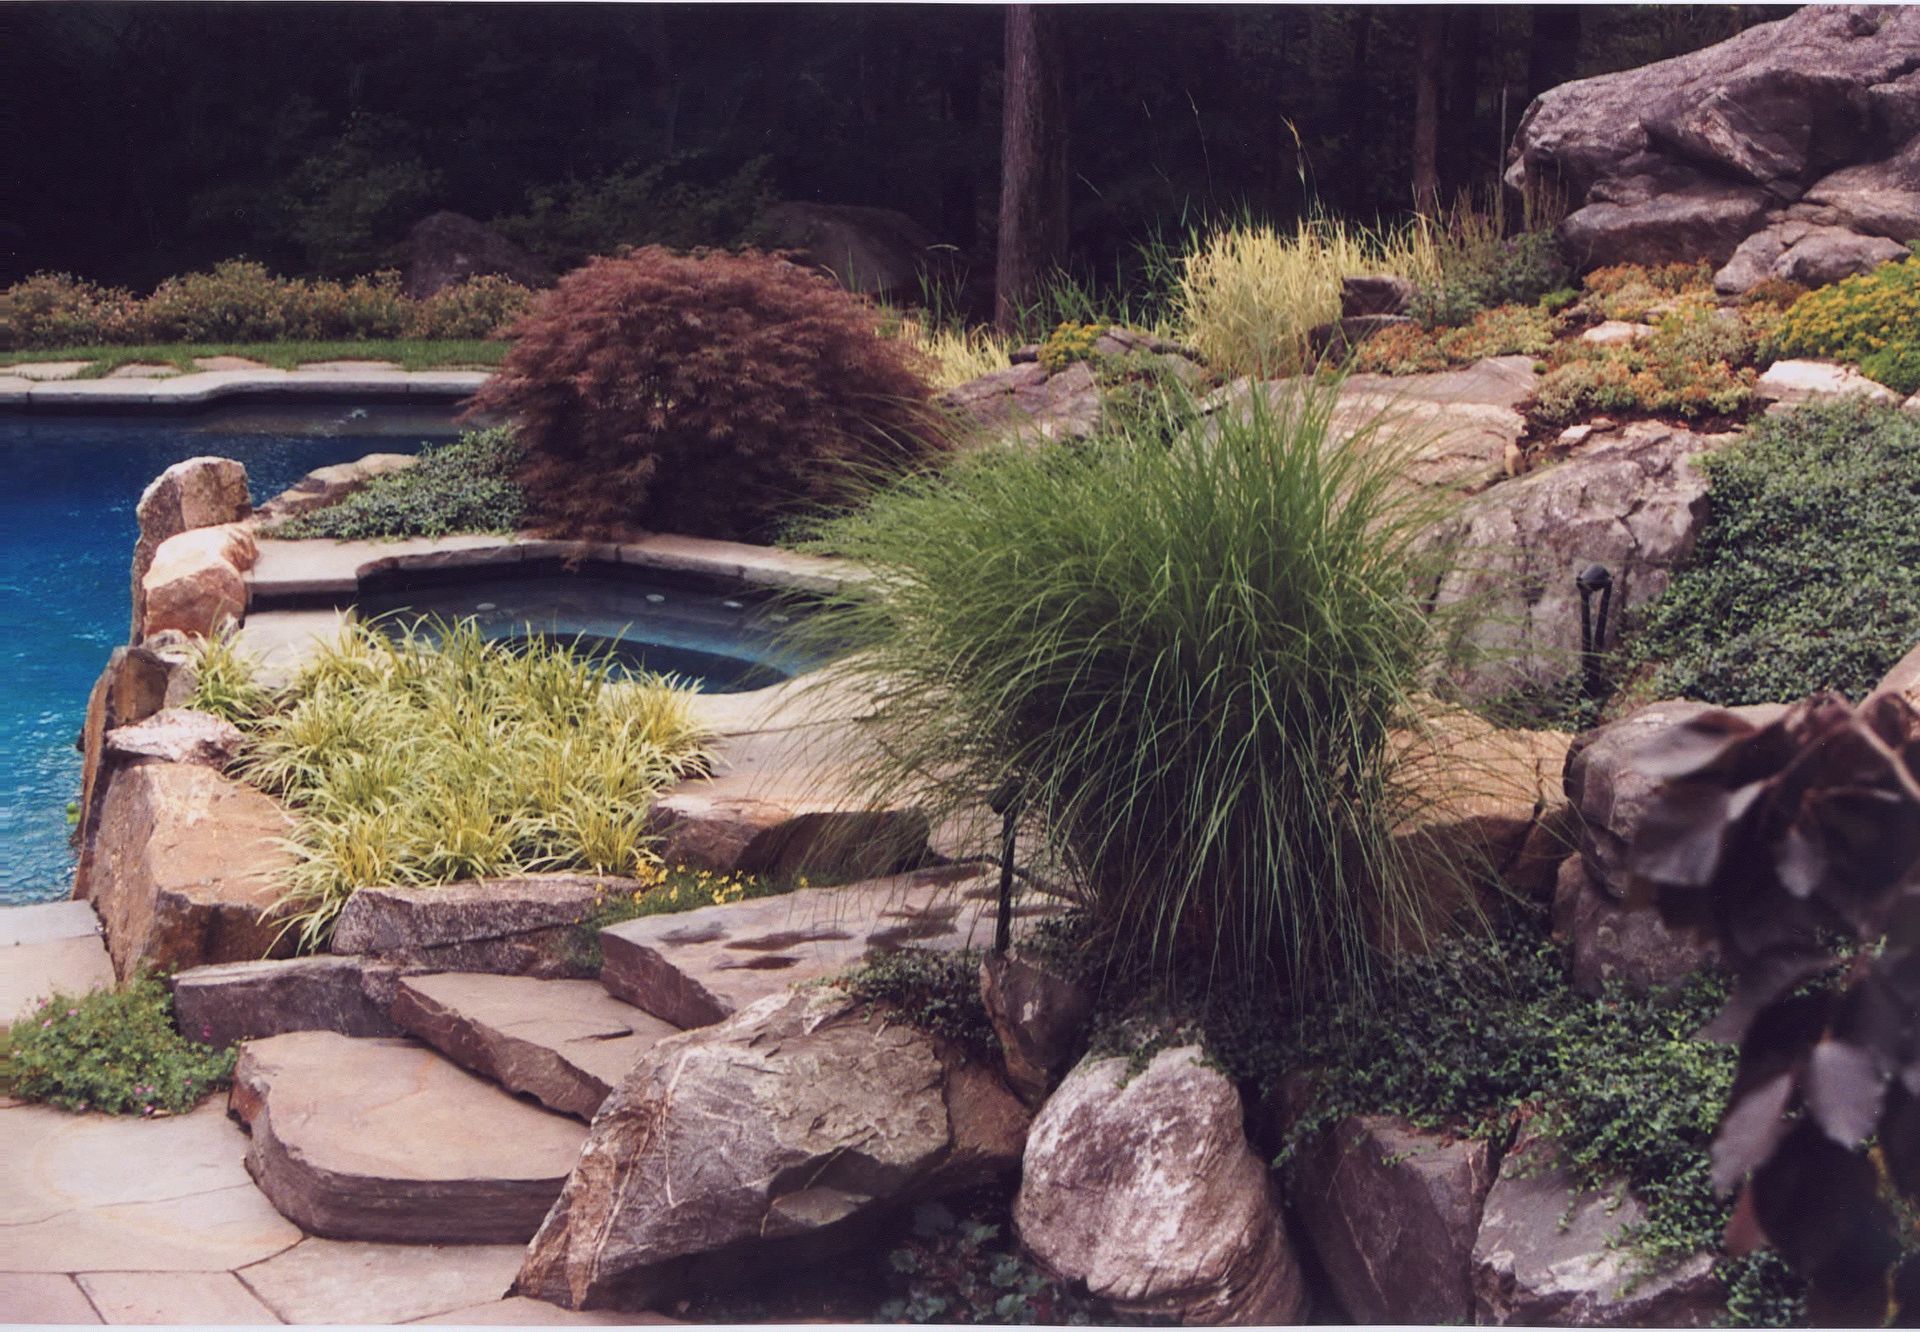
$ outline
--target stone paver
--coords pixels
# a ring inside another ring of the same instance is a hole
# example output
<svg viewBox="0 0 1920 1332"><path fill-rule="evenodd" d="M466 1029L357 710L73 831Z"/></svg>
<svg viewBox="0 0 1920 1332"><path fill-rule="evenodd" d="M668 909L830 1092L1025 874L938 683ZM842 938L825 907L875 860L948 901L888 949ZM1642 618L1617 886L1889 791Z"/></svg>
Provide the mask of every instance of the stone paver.
<svg viewBox="0 0 1920 1332"><path fill-rule="evenodd" d="M604 929L602 982L615 996L685 1028L721 1021L756 1001L794 985L839 973L873 952L906 946L937 949L987 946L992 940L997 893L994 879L962 865L838 888L807 889L782 896L634 920ZM1048 907L1030 901L1015 907L1022 918L1044 912Z"/></svg>
<svg viewBox="0 0 1920 1332"><path fill-rule="evenodd" d="M390 372L401 371L403 367L399 363L387 360L363 359L342 359L337 360L302 363L296 367L296 373L335 373L369 371L381 371Z"/></svg>
<svg viewBox="0 0 1920 1332"><path fill-rule="evenodd" d="M81 360L69 361L23 362L7 367L10 376L41 382L69 380L87 369L93 362Z"/></svg>
<svg viewBox="0 0 1920 1332"><path fill-rule="evenodd" d="M212 356L195 358L193 363L199 369L205 371L233 371L262 370L270 368L264 363L247 357L225 355Z"/></svg>
<svg viewBox="0 0 1920 1332"><path fill-rule="evenodd" d="M168 1324L250 1326L280 1324L280 1320L245 1287L237 1277L227 1272L105 1272L83 1274L75 1279L107 1324Z"/></svg>
<svg viewBox="0 0 1920 1332"><path fill-rule="evenodd" d="M553 1110L587 1120L647 1050L679 1029L610 995L597 982L451 972L402 978L391 1010L395 1022L458 1062L514 1092L530 1095Z"/></svg>
<svg viewBox="0 0 1920 1332"><path fill-rule="evenodd" d="M102 1319L71 1276L56 1274L30 1273L0 1273L0 1317L10 1324L99 1324Z"/></svg>
<svg viewBox="0 0 1920 1332"><path fill-rule="evenodd" d="M255 1295L282 1320L289 1323L381 1324L411 1321L498 1300L505 1295L525 1255L522 1245L440 1246L342 1242L312 1238L292 1250L240 1272L240 1278Z"/></svg>
<svg viewBox="0 0 1920 1332"><path fill-rule="evenodd" d="M319 366L293 371L246 365L157 378L109 378L82 380L54 376L56 367L76 366L66 374L76 374L89 363L31 363L7 367L7 378L27 386L7 392L8 405L35 408L138 407L144 405L186 406L231 397L297 398L318 395L381 398L459 399L470 395L489 379L489 372L444 370L411 373L394 369L339 369ZM210 358L225 366L229 358Z"/></svg>
<svg viewBox="0 0 1920 1332"><path fill-rule="evenodd" d="M0 909L0 948L99 936L99 922L91 906L84 902L58 901Z"/></svg>
<svg viewBox="0 0 1920 1332"><path fill-rule="evenodd" d="M582 1125L513 1097L412 1041L307 1031L247 1043L237 1066L230 1106L250 1126L247 1167L281 1213L312 1233L336 1238L419 1243L490 1244L523 1242L532 1236L577 1159L585 1134Z"/></svg>
<svg viewBox="0 0 1920 1332"><path fill-rule="evenodd" d="M269 1257L300 1241L302 1232L277 1214L244 1172L245 1137L227 1120L218 1099L210 1099L188 1115L152 1120L69 1114L39 1106L12 1106L0 1111L0 1137L8 1145L0 1157L0 1223L7 1239L0 1246L0 1270L17 1272L220 1271Z"/></svg>
<svg viewBox="0 0 1920 1332"><path fill-rule="evenodd" d="M600 1310L578 1311L525 1297L515 1296L506 1299L469 1307L414 1321L422 1325L461 1325L482 1326L499 1325L538 1326L559 1325L584 1326L675 1325L677 1321L659 1313Z"/></svg>
<svg viewBox="0 0 1920 1332"><path fill-rule="evenodd" d="M173 377L181 373L176 367L167 364L131 363L109 371L105 377L109 379L153 379Z"/></svg>
<svg viewBox="0 0 1920 1332"><path fill-rule="evenodd" d="M271 689L289 685L301 666L323 646L336 642L351 616L343 609L321 608L262 611L247 616L233 640L236 649L254 661L258 682Z"/></svg>
<svg viewBox="0 0 1920 1332"><path fill-rule="evenodd" d="M0 948L0 1026L27 1018L43 1000L56 992L73 995L111 986L115 977L104 939L99 934Z"/></svg>

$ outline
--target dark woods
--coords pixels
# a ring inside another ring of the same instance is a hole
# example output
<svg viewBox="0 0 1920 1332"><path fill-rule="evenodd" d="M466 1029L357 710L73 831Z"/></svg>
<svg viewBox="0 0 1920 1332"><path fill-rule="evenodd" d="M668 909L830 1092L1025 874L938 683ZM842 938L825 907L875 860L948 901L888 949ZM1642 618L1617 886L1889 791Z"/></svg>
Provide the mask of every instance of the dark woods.
<svg viewBox="0 0 1920 1332"><path fill-rule="evenodd" d="M964 255L982 286L990 286L1000 221L1004 106L1037 106L1049 113L1015 145L1049 180L1037 254L1105 280L1145 234L1241 209L1283 221L1314 205L1351 216L1386 214L1494 181L1505 142L1532 95L1567 78L1626 67L1712 43L1785 10L1748 6L1074 6L1042 9L1019 43L1008 81L1009 12L986 6L225 4L10 5L0 54L14 201L0 211L1 282L48 268L134 288L241 254L297 275L363 272L390 261L409 224L441 208L499 221L532 249L568 263L615 223L634 242L729 244L744 239L757 208L775 197L898 208ZM1003 96L1023 75L1036 81L1028 101Z"/></svg>

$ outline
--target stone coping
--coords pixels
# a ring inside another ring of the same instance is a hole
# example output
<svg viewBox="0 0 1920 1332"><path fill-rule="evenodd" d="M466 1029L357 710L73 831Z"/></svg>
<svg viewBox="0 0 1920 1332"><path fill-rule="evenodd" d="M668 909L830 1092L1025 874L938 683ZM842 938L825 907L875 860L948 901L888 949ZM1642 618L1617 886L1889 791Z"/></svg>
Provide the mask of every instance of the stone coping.
<svg viewBox="0 0 1920 1332"><path fill-rule="evenodd" d="M457 400L473 394L492 376L490 371L443 370L410 372L400 370L266 369L197 372L162 378L35 381L8 373L0 366L0 411L124 411L190 409L227 398L266 398L284 400L376 399Z"/></svg>
<svg viewBox="0 0 1920 1332"><path fill-rule="evenodd" d="M829 594L869 576L844 562L762 546L670 534L652 534L630 543L543 539L522 535L462 535L394 540L258 539L259 560L247 574L250 609L350 600L359 593L361 580L378 573L491 567L543 560L592 562L713 576L764 587Z"/></svg>

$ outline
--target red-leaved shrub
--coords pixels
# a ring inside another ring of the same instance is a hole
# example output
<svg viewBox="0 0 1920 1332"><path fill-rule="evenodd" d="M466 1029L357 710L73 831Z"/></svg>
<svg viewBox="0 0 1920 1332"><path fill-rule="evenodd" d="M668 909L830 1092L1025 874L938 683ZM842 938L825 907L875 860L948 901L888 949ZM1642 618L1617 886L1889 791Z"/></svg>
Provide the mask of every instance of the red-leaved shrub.
<svg viewBox="0 0 1920 1332"><path fill-rule="evenodd" d="M686 256L649 246L616 258L598 258L559 281L510 330L514 342L501 371L475 396L473 410L514 417L527 458L522 474L530 517L539 527L574 534L610 535L635 527L729 538L763 538L787 515L843 501L877 475L906 470L944 448L939 419L910 347L879 335L874 308L823 278L774 257L755 253Z"/></svg>

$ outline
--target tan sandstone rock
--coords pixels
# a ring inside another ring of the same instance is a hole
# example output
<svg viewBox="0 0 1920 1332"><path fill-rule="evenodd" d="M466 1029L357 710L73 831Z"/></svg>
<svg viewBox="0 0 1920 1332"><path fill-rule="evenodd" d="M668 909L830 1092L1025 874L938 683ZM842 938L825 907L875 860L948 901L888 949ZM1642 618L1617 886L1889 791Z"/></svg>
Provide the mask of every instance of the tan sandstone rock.
<svg viewBox="0 0 1920 1332"><path fill-rule="evenodd" d="M237 525L228 525L195 529L169 538L158 547L141 582L144 599L144 631L148 634L171 630L204 637L217 631L224 622L243 617L247 602L247 588L243 573L257 559L257 548L251 535Z"/></svg>
<svg viewBox="0 0 1920 1332"><path fill-rule="evenodd" d="M159 547L171 537L193 529L236 522L250 515L251 503L245 466L235 460L204 456L187 459L166 469L145 488L135 510L139 528L132 564L133 629L132 642L139 643L151 630L146 623L143 580Z"/></svg>
<svg viewBox="0 0 1920 1332"><path fill-rule="evenodd" d="M1305 1284L1274 1199L1268 1172L1246 1142L1238 1092L1224 1074L1202 1062L1202 1050L1189 1046L1160 1051L1146 1069L1130 1077L1125 1057L1089 1061L1076 1068L1043 1107L1029 1135L1014 1216L1022 1242L1041 1262L1064 1278L1085 1282L1091 1295L1113 1304L1123 1316L1159 1316L1194 1325L1277 1324L1301 1321L1306 1311Z"/></svg>
<svg viewBox="0 0 1920 1332"><path fill-rule="evenodd" d="M267 912L282 890L276 876L293 862L280 840L291 836L292 821L272 798L197 764L147 762L115 772L105 796L85 887L102 921L117 974L125 979L141 963L157 968L185 968L213 962L252 960L291 947Z"/></svg>

